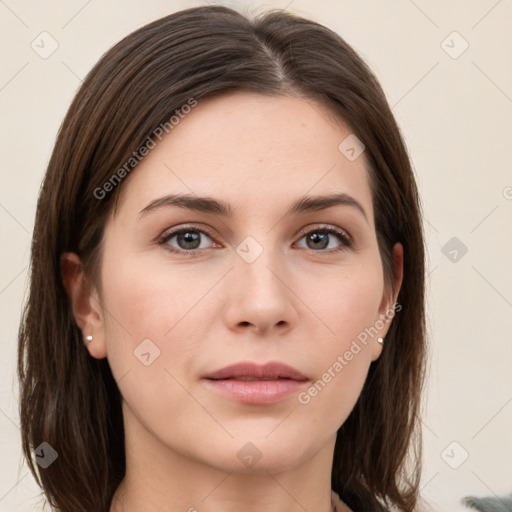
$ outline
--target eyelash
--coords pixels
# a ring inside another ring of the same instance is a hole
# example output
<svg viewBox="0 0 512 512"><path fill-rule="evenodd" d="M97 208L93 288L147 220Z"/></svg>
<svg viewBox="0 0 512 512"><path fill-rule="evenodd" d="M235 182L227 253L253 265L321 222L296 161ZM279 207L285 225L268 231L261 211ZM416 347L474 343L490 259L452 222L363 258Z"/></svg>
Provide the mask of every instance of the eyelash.
<svg viewBox="0 0 512 512"><path fill-rule="evenodd" d="M338 248L327 250L320 250L316 251L311 249L312 252L319 253L324 253L331 254L346 250L352 246L352 241L348 234L343 230L327 225L323 225L310 229L305 228L299 232L300 237L299 240L305 236L312 233L326 233L336 235L341 242L341 244ZM178 250L168 245L168 241L180 234L191 231L198 232L207 236L213 240L213 236L206 230L193 225L189 225L171 232L163 234L156 242L160 245L166 245L165 249L177 254L191 256L199 256L204 249L197 249L193 251L187 251L182 249Z"/></svg>

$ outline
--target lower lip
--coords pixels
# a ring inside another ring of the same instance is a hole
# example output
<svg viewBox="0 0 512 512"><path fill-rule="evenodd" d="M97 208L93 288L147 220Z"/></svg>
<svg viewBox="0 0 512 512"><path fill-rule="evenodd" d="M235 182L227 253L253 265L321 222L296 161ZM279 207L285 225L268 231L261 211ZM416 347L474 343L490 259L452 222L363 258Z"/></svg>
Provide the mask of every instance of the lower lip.
<svg viewBox="0 0 512 512"><path fill-rule="evenodd" d="M244 381L233 379L223 379L219 380L205 379L206 384L214 391L228 398L242 403L251 404L269 404L278 402L293 394L297 393L305 386L308 381L298 381L290 379L284 379L260 381Z"/></svg>

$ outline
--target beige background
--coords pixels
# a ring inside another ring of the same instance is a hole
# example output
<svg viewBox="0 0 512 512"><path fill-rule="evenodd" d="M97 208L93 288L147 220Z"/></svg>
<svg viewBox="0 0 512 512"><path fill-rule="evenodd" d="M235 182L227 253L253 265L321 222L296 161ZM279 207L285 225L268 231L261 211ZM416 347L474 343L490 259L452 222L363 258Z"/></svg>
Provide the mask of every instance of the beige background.
<svg viewBox="0 0 512 512"><path fill-rule="evenodd" d="M428 251L428 317L432 349L431 368L424 421L425 456L423 494L434 510L454 512L466 510L458 503L462 495L498 495L512 491L512 380L510 367L512 359L512 148L512 4L511 0L445 1L336 1L276 0L266 3L244 1L223 3L251 13L270 7L285 8L320 22L340 33L368 62L381 81L408 145L423 199ZM0 35L3 55L0 70L1 155L0 218L1 231L0 320L2 356L0 371L0 511L35 511L38 490L21 458L15 369L17 325L26 288L31 236L38 192L59 125L81 80L104 52L127 33L153 20L180 9L207 3L199 1L130 0L102 2L95 0L46 1L0 0ZM44 59L30 46L34 40L40 51L50 51L53 37L59 47ZM461 243L468 249L462 256Z"/></svg>

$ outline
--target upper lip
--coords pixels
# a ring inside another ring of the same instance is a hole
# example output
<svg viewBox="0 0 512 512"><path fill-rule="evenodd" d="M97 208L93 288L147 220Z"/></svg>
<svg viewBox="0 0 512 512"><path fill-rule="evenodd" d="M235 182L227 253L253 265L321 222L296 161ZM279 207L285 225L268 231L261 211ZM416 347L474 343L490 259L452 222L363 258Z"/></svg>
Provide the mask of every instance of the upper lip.
<svg viewBox="0 0 512 512"><path fill-rule="evenodd" d="M241 377L246 377L260 379L272 379L285 378L300 381L304 381L308 379L298 370L286 364L278 362L271 362L261 365L251 362L240 362L228 366L208 374L204 378L217 380Z"/></svg>

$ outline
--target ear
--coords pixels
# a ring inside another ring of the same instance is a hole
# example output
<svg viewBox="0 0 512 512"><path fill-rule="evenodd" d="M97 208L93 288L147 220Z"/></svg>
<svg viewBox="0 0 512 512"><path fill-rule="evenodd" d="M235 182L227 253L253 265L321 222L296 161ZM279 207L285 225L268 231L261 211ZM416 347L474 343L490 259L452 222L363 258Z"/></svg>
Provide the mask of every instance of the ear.
<svg viewBox="0 0 512 512"><path fill-rule="evenodd" d="M93 340L89 342L84 341L87 349L92 356L98 359L107 357L105 338L104 321L103 310L100 303L99 296L95 288L86 277L79 256L74 253L62 253L60 260L60 265L62 281L68 297L76 323L81 330L83 340L87 336L93 336Z"/></svg>
<svg viewBox="0 0 512 512"><path fill-rule="evenodd" d="M401 306L397 305L395 311L395 306L402 283L403 277L403 245L397 242L393 248L393 265L394 287L385 287L375 324L378 333L374 336L372 346L372 361L377 360L383 349L383 344L378 342L378 338L382 338L385 345L385 338L392 322L395 312L400 310Z"/></svg>

